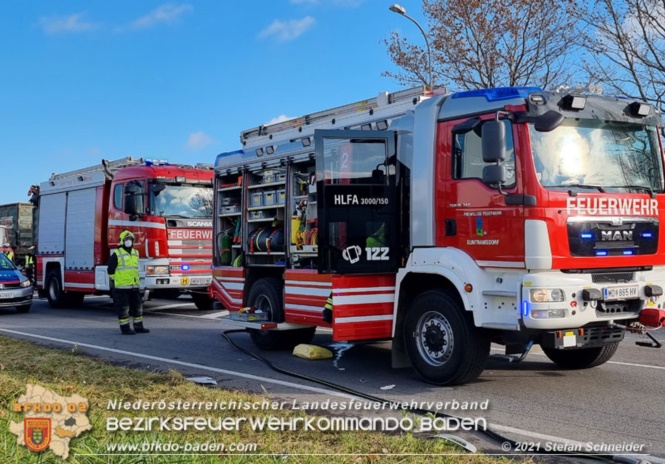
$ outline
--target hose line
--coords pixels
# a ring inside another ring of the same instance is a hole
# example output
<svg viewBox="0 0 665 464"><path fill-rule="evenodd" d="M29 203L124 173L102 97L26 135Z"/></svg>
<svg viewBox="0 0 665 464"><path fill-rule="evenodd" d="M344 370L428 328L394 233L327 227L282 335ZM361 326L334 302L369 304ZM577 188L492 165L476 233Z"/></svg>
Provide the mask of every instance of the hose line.
<svg viewBox="0 0 665 464"><path fill-rule="evenodd" d="M235 329L222 332L222 337L235 349L261 362L273 370L279 373L325 386L331 389L373 402L389 405L400 405L399 409L419 415L449 418L455 418L455 416L435 411L407 406L386 399L362 392L322 379L281 368L265 358L236 344L229 335L236 333L245 333L246 329ZM561 451L544 449L540 448L530 449L528 454L535 454L546 455L551 454L581 457L602 462L623 462L631 464L637 464L642 461L623 456L602 455L579 451ZM476 431L483 434L493 440L502 443L509 443L514 450L518 443L488 428Z"/></svg>

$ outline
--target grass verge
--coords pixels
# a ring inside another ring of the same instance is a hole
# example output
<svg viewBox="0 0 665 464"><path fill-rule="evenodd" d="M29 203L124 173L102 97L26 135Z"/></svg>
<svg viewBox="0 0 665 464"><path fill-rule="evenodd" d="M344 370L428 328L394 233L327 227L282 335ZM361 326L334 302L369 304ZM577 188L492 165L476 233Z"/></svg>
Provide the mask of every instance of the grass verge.
<svg viewBox="0 0 665 464"><path fill-rule="evenodd" d="M279 462L329 463L333 454L335 463L395 462L430 462L434 455L440 463L496 463L500 460L486 456L444 456L451 453L461 453L458 448L439 440L430 440L412 433L388 434L373 432L328 432L296 430L292 431L256 431L245 424L237 431L107 431L107 418L153 416L189 417L217 419L221 417L247 417L312 418L301 411L284 410L268 411L214 411L116 411L108 409L109 401L120 399L124 402L194 401L201 402L261 402L266 398L242 392L202 387L184 379L178 372L154 373L120 367L70 351L45 348L26 342L0 336L0 463L58 463L64 461L49 450L36 454L17 442L17 436L9 431L9 422L23 423L23 412L13 412L13 407L21 395L26 393L26 384L37 384L62 396L80 395L89 401L88 417L93 428L70 441L68 463L140 463ZM217 444L256 444L256 451L240 453L225 451L198 453L191 451L180 451L176 453L159 453L151 449L110 453L108 446L115 444L147 446L143 443L176 444L182 448L210 442Z"/></svg>

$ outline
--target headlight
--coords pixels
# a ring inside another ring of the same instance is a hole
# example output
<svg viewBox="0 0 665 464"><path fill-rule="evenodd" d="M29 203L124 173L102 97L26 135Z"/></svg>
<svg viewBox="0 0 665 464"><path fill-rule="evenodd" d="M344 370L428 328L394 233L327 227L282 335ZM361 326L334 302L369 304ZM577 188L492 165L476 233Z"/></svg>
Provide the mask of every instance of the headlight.
<svg viewBox="0 0 665 464"><path fill-rule="evenodd" d="M146 269L146 274L149 275L169 275L169 273L168 266L147 266Z"/></svg>
<svg viewBox="0 0 665 464"><path fill-rule="evenodd" d="M557 289L533 288L535 289L530 289L530 301L535 303L558 302L564 302L564 293L562 289Z"/></svg>
<svg viewBox="0 0 665 464"><path fill-rule="evenodd" d="M554 309L540 310L531 310L531 318L536 319L543 319L562 318L566 317L565 309L559 308Z"/></svg>
<svg viewBox="0 0 665 464"><path fill-rule="evenodd" d="M30 287L31 283L29 279L28 281L27 279L21 282L20 283L20 287Z"/></svg>

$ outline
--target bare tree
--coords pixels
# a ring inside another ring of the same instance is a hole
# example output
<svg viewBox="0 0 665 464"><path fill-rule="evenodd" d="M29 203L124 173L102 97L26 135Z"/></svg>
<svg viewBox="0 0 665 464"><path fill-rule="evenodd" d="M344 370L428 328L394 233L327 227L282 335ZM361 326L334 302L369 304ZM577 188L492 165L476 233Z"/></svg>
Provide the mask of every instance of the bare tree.
<svg viewBox="0 0 665 464"><path fill-rule="evenodd" d="M585 68L591 80L602 82L611 92L652 102L662 107L665 100L665 58L662 53L665 48L665 0L625 0L618 2L611 0L598 0L589 4L580 2L574 14L584 26L581 36L584 46L589 52L588 57L585 61Z"/></svg>
<svg viewBox="0 0 665 464"><path fill-rule="evenodd" d="M572 3L547 0L422 0L423 12L428 19L429 29L428 35L432 48L432 66L436 84L461 89L468 89L520 85L536 85L548 87L565 83L573 76L575 69L568 58L573 55L575 49L576 19L568 13ZM397 72L384 71L383 76L395 78L402 83L427 83L427 51L394 31L385 42L392 60L401 70Z"/></svg>

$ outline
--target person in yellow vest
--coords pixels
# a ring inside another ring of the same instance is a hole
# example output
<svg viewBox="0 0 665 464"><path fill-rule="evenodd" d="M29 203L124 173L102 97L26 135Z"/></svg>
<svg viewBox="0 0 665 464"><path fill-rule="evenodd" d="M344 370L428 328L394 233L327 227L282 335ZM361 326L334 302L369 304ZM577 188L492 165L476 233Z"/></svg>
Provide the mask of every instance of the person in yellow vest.
<svg viewBox="0 0 665 464"><path fill-rule="evenodd" d="M34 287L35 267L35 245L28 248L28 253L25 258L25 265L26 275L30 280Z"/></svg>
<svg viewBox="0 0 665 464"><path fill-rule="evenodd" d="M4 243L3 246L3 252L8 259L13 263L14 263L14 252L9 243Z"/></svg>
<svg viewBox="0 0 665 464"><path fill-rule="evenodd" d="M139 254L133 247L136 238L128 229L120 233L119 247L112 251L108 264L108 271L114 304L118 314L119 323L122 334L131 335L138 333L149 333L148 329L144 328L142 317L143 308L139 285L140 281L139 272ZM133 318L133 330L130 326L130 313Z"/></svg>

